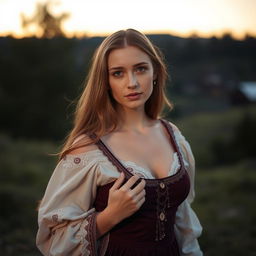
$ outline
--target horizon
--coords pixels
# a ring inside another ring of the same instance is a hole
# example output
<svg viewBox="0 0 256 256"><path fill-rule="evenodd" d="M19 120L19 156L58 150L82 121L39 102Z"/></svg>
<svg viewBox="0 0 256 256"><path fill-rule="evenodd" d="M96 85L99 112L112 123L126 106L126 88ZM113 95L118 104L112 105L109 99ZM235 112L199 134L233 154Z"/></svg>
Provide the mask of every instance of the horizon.
<svg viewBox="0 0 256 256"><path fill-rule="evenodd" d="M198 34L193 32L186 34L173 33L166 31L140 31L143 33L147 36L167 36L184 39L194 38L203 39L207 39L216 38L220 40L226 35L230 36L233 40L240 41L246 40L247 35L248 36L254 38L256 38L256 34L254 34L248 33L240 36L236 36L231 32L233 31L226 31L220 32L216 34L207 34L201 33L203 34ZM66 33L63 37L63 38L72 39L74 38L79 39L98 38L96 37L103 38L104 38L112 34L112 32L106 33L102 32L102 33L89 34L85 32L86 33L75 33L67 35ZM34 35L25 35L21 36L13 34L1 34L0 32L0 38L11 38L19 40L19 39L32 38L43 39L43 37ZM51 39L53 38L49 38L47 39Z"/></svg>
<svg viewBox="0 0 256 256"><path fill-rule="evenodd" d="M184 0L181 2L177 0L159 0L157 5L152 3L150 0L147 3L143 1L137 3L133 0L127 4L121 4L116 0L110 0L107 2L103 0L96 0L93 2L85 4L83 0L74 0L72 3L67 0L55 0L51 1L49 11L55 16L68 12L71 16L65 20L62 25L66 37L81 37L85 36L89 37L106 36L120 29L133 28L138 30L146 34L165 34L185 38L195 35L201 38L209 38L214 36L218 38L228 33L235 39L243 39L247 34L256 38L256 19L253 10L256 10L256 1L252 0L208 0L207 3L203 0ZM22 1L14 0L0 0L0 37L11 36L17 38L29 37L32 35L39 37L41 33L34 26L26 31L22 29L20 15L23 14L28 18L34 15L37 3L45 3L50 1L42 0L26 0ZM88 10L94 10L89 13Z"/></svg>

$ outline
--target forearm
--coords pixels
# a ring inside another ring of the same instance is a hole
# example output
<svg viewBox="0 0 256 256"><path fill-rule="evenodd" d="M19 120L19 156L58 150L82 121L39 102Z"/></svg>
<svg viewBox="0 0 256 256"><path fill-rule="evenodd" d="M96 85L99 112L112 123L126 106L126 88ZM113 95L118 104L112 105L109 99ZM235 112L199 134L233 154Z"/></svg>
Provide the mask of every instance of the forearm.
<svg viewBox="0 0 256 256"><path fill-rule="evenodd" d="M114 216L110 209L108 207L103 210L103 211L98 213L96 217L97 236L97 240L99 238L106 233L112 229L115 225L119 223L118 219L115 217Z"/></svg>
<svg viewBox="0 0 256 256"><path fill-rule="evenodd" d="M145 181L143 180L137 185L132 189L131 188L139 178L138 176L132 176L126 183L122 185L125 177L123 173L121 173L120 177L117 179L109 191L109 195L108 206L101 212L96 216L97 238L101 237L103 235L113 228L113 227L124 219L130 216L137 211L138 211L141 206L145 200L145 191L144 189L145 185Z"/></svg>

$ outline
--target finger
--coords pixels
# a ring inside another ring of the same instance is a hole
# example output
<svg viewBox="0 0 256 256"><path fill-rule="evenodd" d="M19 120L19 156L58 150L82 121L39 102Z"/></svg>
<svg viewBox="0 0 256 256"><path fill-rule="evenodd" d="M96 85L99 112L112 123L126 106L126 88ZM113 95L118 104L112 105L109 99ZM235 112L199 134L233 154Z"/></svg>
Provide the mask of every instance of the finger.
<svg viewBox="0 0 256 256"><path fill-rule="evenodd" d="M115 190L119 188L123 182L125 178L125 176L123 172L122 171L120 175L111 188L111 190Z"/></svg>
<svg viewBox="0 0 256 256"><path fill-rule="evenodd" d="M138 210L140 208L145 201L145 197L141 198L141 199L137 204Z"/></svg>
<svg viewBox="0 0 256 256"><path fill-rule="evenodd" d="M145 184L146 184L145 180L142 179L140 183L134 187L131 191L132 194L135 195L139 193L145 188Z"/></svg>
<svg viewBox="0 0 256 256"><path fill-rule="evenodd" d="M135 175L133 176L121 187L120 188L121 190L126 191L130 189L136 182L139 178L139 176Z"/></svg>
<svg viewBox="0 0 256 256"><path fill-rule="evenodd" d="M146 193L146 192L144 189L134 197L134 200L138 202L144 197L145 197Z"/></svg>

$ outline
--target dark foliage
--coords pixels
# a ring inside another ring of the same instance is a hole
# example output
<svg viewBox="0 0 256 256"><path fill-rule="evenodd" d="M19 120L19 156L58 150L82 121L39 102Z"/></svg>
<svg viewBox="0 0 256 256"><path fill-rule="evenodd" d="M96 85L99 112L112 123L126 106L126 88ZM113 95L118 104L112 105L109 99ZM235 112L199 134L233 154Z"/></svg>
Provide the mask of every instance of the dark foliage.
<svg viewBox="0 0 256 256"><path fill-rule="evenodd" d="M227 138L223 137L226 135L219 136L212 139L212 150L215 157L215 164L227 164L237 162L247 158L252 158L256 159L256 150L255 152L256 144L255 132L256 130L256 120L255 113L251 113L245 110L243 117L235 127L233 133L231 137Z"/></svg>
<svg viewBox="0 0 256 256"><path fill-rule="evenodd" d="M72 120L70 116L74 109L73 101L78 97L82 89L82 83L86 75L92 54L103 38L77 39L70 39L59 37L51 39L24 38L20 40L9 38L0 38L0 66L1 70L0 85L0 112L2 119L0 130L15 137L60 139L64 137L70 127ZM216 100L215 105L220 98L213 98L217 95L226 95L230 85L234 85L236 81L245 80L256 80L256 74L254 70L256 63L256 39L249 37L242 41L235 40L228 36L221 39L213 38L209 39L195 38L184 39L167 35L150 36L153 41L165 54L171 77L171 86L168 90L169 98L174 99L181 94L202 97L208 97ZM194 102L192 111L201 111L201 106ZM178 108L173 116L187 113ZM186 110L186 103L180 107ZM217 77L218 84L213 84Z"/></svg>

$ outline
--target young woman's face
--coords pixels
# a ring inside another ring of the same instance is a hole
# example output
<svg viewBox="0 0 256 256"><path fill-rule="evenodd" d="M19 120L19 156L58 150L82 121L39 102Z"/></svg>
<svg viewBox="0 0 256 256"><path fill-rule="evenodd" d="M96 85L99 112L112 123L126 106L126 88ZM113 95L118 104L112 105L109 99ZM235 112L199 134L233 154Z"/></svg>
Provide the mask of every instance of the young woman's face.
<svg viewBox="0 0 256 256"><path fill-rule="evenodd" d="M127 47L111 51L108 58L109 83L112 95L116 102L124 109L144 109L145 102L148 100L153 90L154 71L152 63L148 55L142 51L138 48L133 46L127 46Z"/></svg>

